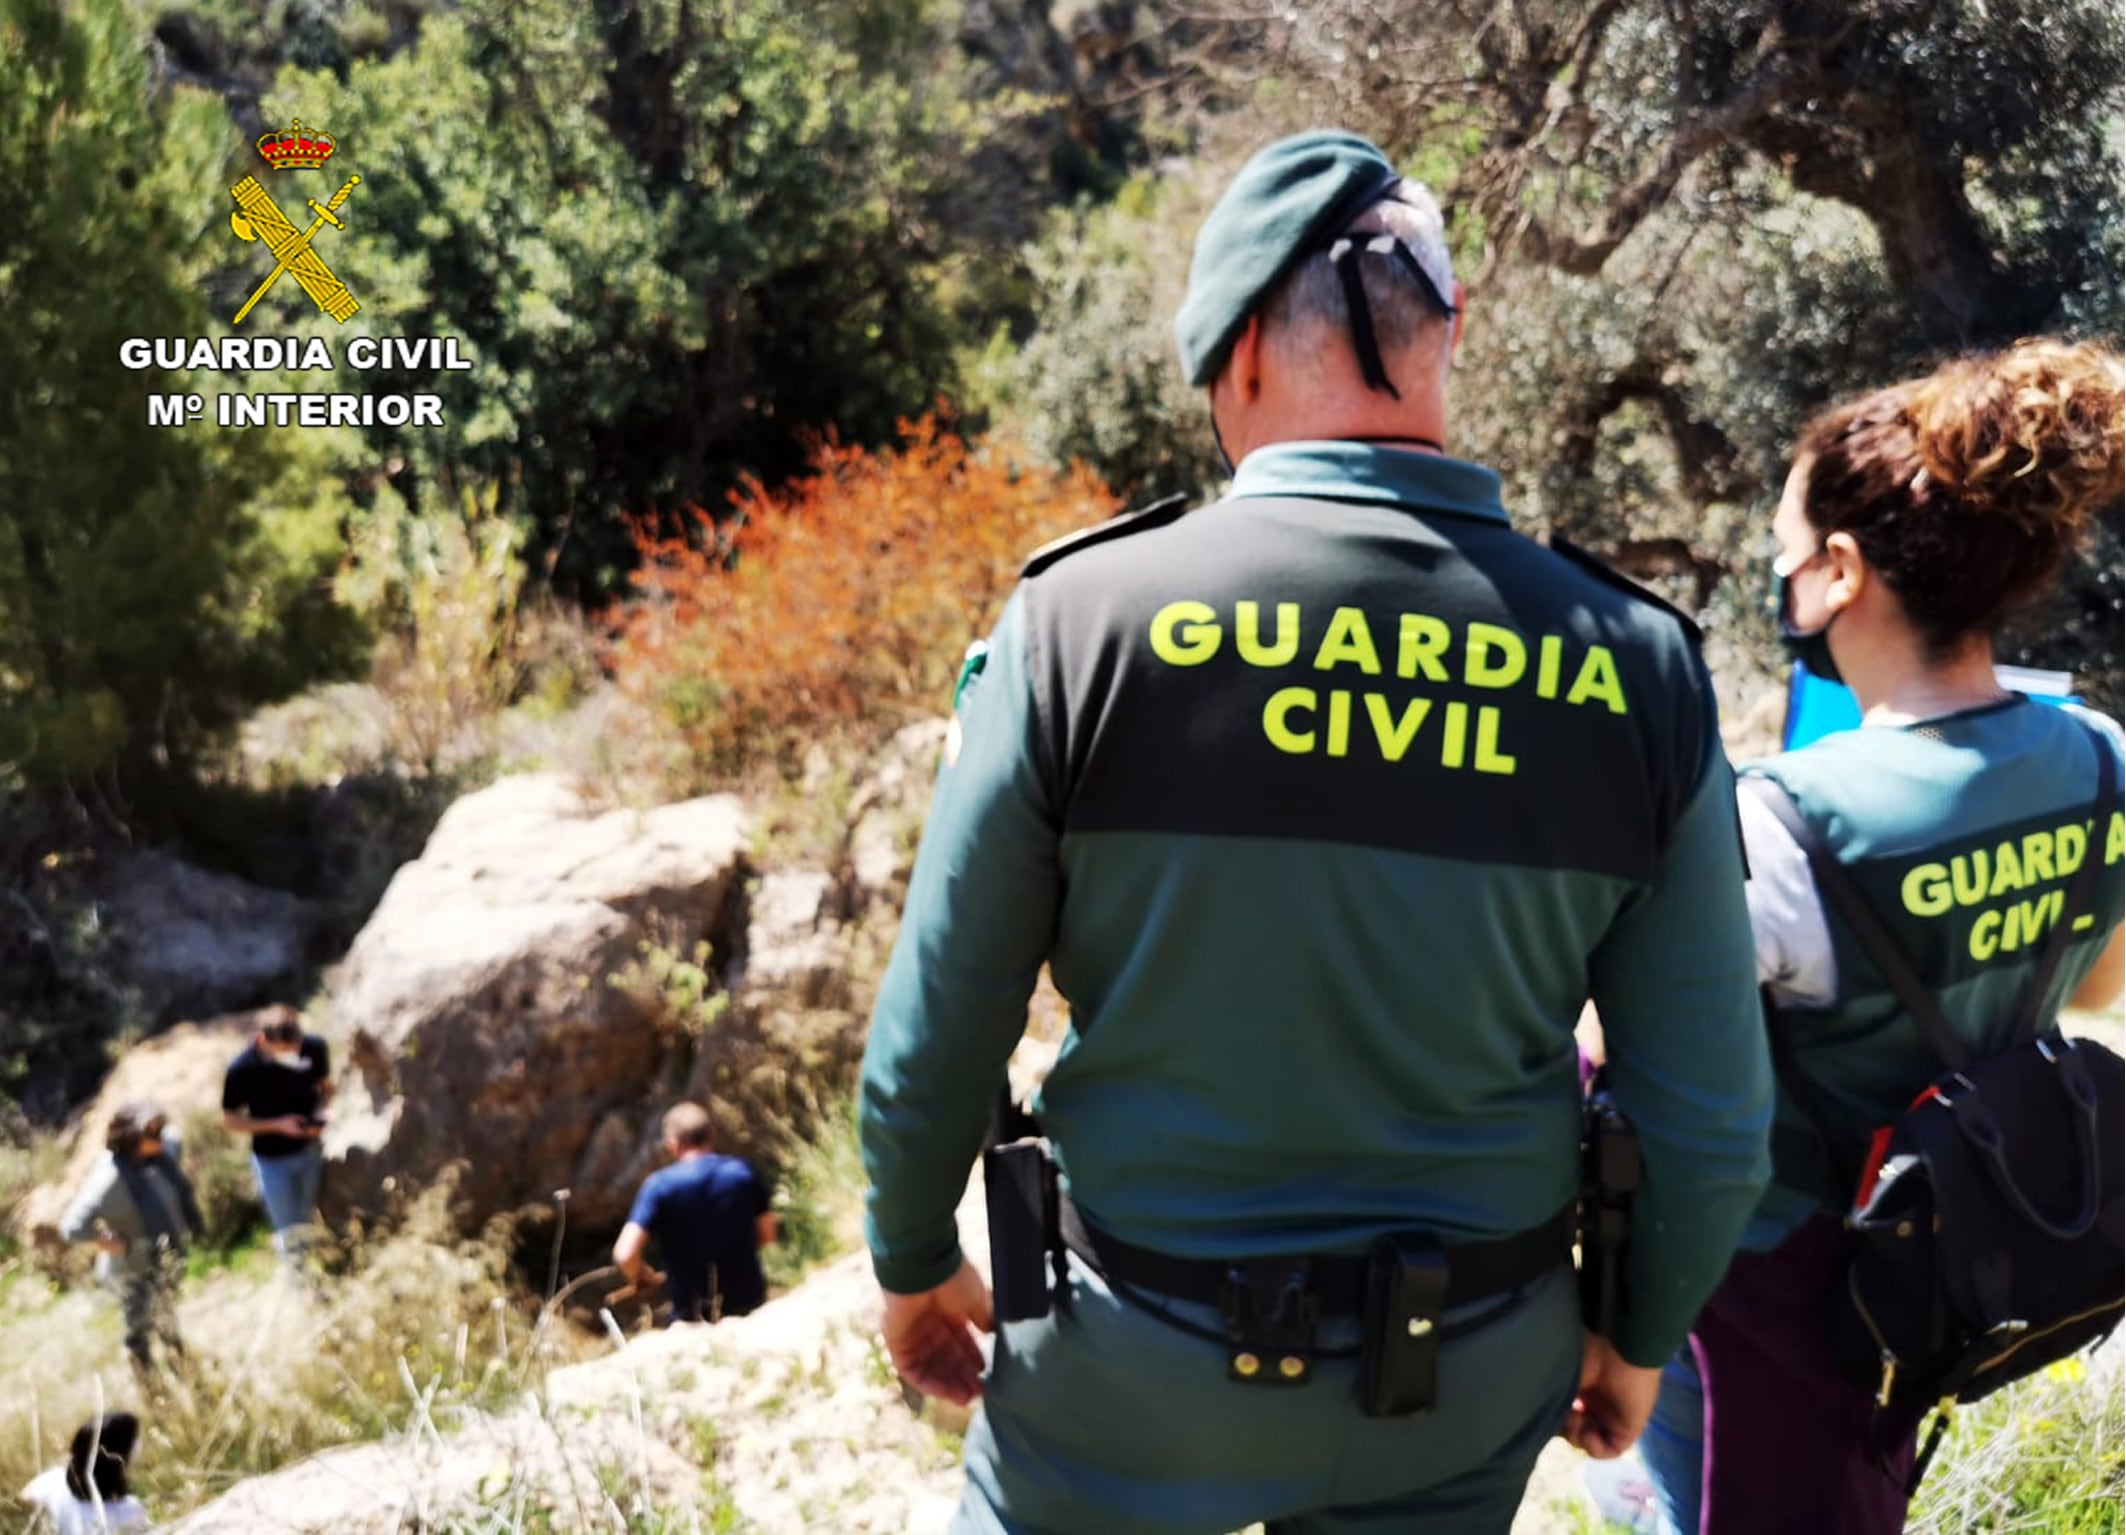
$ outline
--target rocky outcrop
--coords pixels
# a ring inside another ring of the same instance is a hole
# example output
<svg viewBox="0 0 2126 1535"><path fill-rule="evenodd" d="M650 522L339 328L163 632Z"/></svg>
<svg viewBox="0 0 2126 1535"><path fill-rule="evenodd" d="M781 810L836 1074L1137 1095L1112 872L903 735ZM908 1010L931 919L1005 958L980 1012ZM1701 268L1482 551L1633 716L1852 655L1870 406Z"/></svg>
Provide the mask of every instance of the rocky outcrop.
<svg viewBox="0 0 2126 1535"><path fill-rule="evenodd" d="M165 853L150 851L117 859L97 880L95 893L112 940L104 959L118 979L137 991L147 1012L158 1022L212 1016L278 999L299 979L306 965L308 940L316 921L314 907L295 896L191 865Z"/></svg>
<svg viewBox="0 0 2126 1535"><path fill-rule="evenodd" d="M149 1098L160 1104L180 1130L200 1116L218 1116L224 1070L259 1026L256 1014L237 1014L206 1023L181 1024L125 1052L97 1094L75 1119L60 1176L28 1194L11 1218L19 1238L34 1246L47 1249L57 1244L57 1226L71 1200L104 1152L103 1133L113 1111L123 1103Z"/></svg>
<svg viewBox="0 0 2126 1535"><path fill-rule="evenodd" d="M377 1209L400 1180L426 1185L451 1163L463 1163L459 1192L471 1218L545 1202L564 1189L589 1223L618 1223L651 1139L644 1115L658 1085L676 1090L687 1066L686 1038L658 997L622 983L651 946L684 959L705 943L727 960L742 896L750 818L737 799L721 795L648 810L598 810L571 781L550 775L508 779L459 801L441 818L421 858L401 869L332 981L332 1027L346 1058L341 1093L326 1143L332 1203Z"/></svg>
<svg viewBox="0 0 2126 1535"><path fill-rule="evenodd" d="M463 1529L619 1530L631 1527L615 1499L648 1507L673 1506L693 1496L700 1476L675 1449L635 1431L622 1415L594 1420L550 1417L526 1409L500 1418L478 1417L447 1438L432 1433L329 1452L245 1483L168 1529L174 1535L399 1535L408 1531ZM546 1523L523 1522L532 1509Z"/></svg>
<svg viewBox="0 0 2126 1535"><path fill-rule="evenodd" d="M458 802L440 820L421 858L401 869L332 981L331 1021L346 1068L327 1141L327 1211L386 1208L395 1189L430 1184L447 1165L462 1164L457 1190L468 1226L497 1213L555 1209L564 1189L570 1231L607 1232L621 1224L639 1181L656 1164L661 1111L684 1096L708 1104L728 1149L774 1158L842 1088L860 1050L869 989L890 943L944 729L928 721L900 732L838 806L804 803L804 814L837 830L809 858L780 862L776 827L729 795L644 810L599 810L572 780L552 775L508 779Z"/></svg>

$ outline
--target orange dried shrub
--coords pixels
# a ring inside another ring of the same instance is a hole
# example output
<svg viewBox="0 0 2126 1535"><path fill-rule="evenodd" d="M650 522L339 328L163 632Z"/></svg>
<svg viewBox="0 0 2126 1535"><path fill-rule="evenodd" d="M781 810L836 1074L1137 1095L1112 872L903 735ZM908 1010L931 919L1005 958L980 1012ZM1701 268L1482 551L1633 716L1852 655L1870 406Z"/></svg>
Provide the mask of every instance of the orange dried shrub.
<svg viewBox="0 0 2126 1535"><path fill-rule="evenodd" d="M843 445L830 435L810 445L807 472L774 490L749 477L731 497L733 513L720 521L695 508L676 533L638 525L635 595L617 614L616 666L623 685L652 704L683 741L699 771L727 772L770 757L787 763L808 741L854 727L891 726L944 710L965 648L992 627L1027 555L1042 543L1112 514L1115 499L1089 470L1037 467L1023 451L994 440L975 448L932 415L902 424L899 447L874 451Z"/></svg>

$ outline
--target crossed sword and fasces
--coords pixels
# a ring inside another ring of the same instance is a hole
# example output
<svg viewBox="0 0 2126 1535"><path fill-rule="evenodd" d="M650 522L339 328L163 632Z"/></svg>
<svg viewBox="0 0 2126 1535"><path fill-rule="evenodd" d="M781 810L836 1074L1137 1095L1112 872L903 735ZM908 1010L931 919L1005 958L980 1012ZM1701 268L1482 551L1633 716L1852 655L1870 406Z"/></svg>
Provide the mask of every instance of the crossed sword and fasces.
<svg viewBox="0 0 2126 1535"><path fill-rule="evenodd" d="M306 230L298 232L254 177L247 176L230 190L240 206L229 215L232 229L244 241L264 240L277 258L276 266L238 312L231 324L240 323L285 271L290 273L321 310L342 324L361 307L350 292L311 248L310 242L327 221L337 228L346 227L336 215L361 179L353 175L324 205L311 198L307 204L318 216Z"/></svg>

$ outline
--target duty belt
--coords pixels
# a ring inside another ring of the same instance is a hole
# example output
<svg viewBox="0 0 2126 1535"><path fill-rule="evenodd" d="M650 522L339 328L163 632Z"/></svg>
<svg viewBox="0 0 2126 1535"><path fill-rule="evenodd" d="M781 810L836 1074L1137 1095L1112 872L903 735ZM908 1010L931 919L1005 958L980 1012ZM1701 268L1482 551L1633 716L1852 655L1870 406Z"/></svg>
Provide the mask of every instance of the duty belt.
<svg viewBox="0 0 2126 1535"><path fill-rule="evenodd" d="M1383 1304L1407 1308L1395 1330L1431 1344L1477 1330L1513 1310L1535 1282L1570 1261L1575 1209L1569 1204L1542 1225L1505 1238L1445 1244L1418 1235L1384 1239L1372 1255L1306 1254L1243 1259L1188 1259L1141 1247L1098 1230L1086 1222L1066 1192L1059 1194L1059 1229L1064 1246L1106 1280L1118 1296L1177 1327L1226 1344L1232 1378L1253 1382L1302 1384L1317 1358L1358 1357L1363 1349L1326 1350L1313 1345L1316 1323L1337 1318L1367 1318L1370 1331L1379 1329ZM1224 1320L1223 1332L1212 1333L1147 1305L1134 1289L1168 1301L1193 1302L1218 1309ZM1436 1323L1444 1310L1503 1294L1505 1302L1443 1334ZM1383 1282L1397 1283L1400 1292L1383 1295Z"/></svg>

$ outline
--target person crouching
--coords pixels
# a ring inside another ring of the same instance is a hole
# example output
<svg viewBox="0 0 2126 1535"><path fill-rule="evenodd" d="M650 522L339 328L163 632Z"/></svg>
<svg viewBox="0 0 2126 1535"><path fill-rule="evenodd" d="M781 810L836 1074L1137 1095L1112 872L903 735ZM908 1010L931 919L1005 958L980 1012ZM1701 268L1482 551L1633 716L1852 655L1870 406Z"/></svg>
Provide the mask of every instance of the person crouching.
<svg viewBox="0 0 2126 1535"><path fill-rule="evenodd" d="M711 1117L699 1104L681 1103L666 1113L662 1124L664 1150L674 1161L645 1180L613 1251L614 1262L638 1290L665 1283L672 1305L669 1322L710 1322L751 1312L766 1298L759 1251L777 1239L778 1231L765 1183L745 1160L715 1153ZM648 1267L645 1254L654 1236L666 1267L662 1273Z"/></svg>

